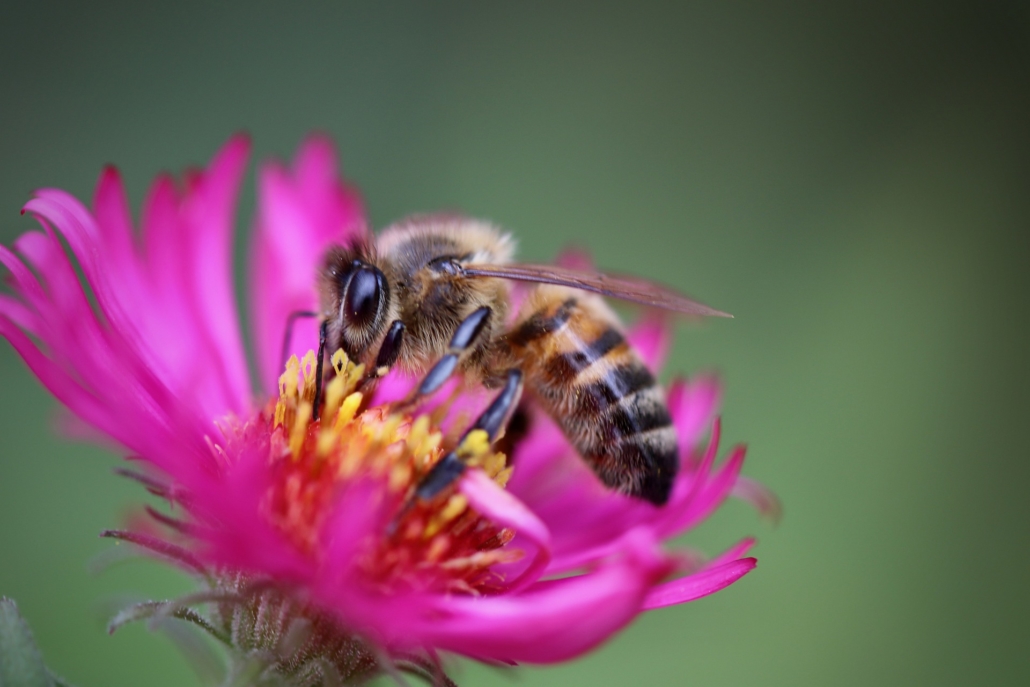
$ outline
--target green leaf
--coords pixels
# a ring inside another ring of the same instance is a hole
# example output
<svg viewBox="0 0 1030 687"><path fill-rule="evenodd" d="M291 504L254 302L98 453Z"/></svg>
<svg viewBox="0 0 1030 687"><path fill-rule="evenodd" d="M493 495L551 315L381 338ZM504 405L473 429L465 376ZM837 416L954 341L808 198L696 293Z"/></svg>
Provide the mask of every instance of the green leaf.
<svg viewBox="0 0 1030 687"><path fill-rule="evenodd" d="M0 597L0 687L54 687L54 683L42 660L41 656L27 624L21 616L14 601L5 597Z"/></svg>

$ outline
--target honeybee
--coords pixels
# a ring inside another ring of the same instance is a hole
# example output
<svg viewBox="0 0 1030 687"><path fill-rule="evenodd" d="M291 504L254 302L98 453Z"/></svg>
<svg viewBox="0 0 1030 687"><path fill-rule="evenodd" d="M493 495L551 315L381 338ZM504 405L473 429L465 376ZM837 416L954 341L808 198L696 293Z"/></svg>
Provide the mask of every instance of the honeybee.
<svg viewBox="0 0 1030 687"><path fill-rule="evenodd" d="M560 427L570 442L608 488L660 505L667 501L678 466L677 439L663 393L639 355L628 345L618 317L604 301L605 296L691 315L726 315L655 284L639 279L572 270L554 265L513 264L514 242L510 236L487 222L455 216L417 216L387 227L373 241L329 248L319 278L321 313L319 367L329 352L342 349L351 359L365 364L370 384L394 367L424 375L411 397L416 400L434 392L456 373L468 382L502 390L470 429L484 429L493 441L513 414L524 386ZM419 484L415 497L431 499L465 469L454 451L439 462ZM515 317L509 321L510 280L532 283Z"/></svg>

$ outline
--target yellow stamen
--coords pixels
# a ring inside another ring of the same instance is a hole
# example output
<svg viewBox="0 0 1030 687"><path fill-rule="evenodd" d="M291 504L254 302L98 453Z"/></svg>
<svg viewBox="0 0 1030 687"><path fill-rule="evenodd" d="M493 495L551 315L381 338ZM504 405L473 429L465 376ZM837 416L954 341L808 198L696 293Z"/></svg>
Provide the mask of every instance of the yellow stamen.
<svg viewBox="0 0 1030 687"><path fill-rule="evenodd" d="M302 391L300 397L305 401L313 403L315 390L316 361L314 352L308 350L301 362L303 370L303 378L304 382Z"/></svg>
<svg viewBox="0 0 1030 687"><path fill-rule="evenodd" d="M289 446L294 459L299 459L307 433L307 429L312 416L312 404L303 401L297 409L296 416L290 435Z"/></svg>
<svg viewBox="0 0 1030 687"><path fill-rule="evenodd" d="M513 467L507 467L502 470L494 477L494 481L502 488L506 486L510 478L513 471Z"/></svg>
<svg viewBox="0 0 1030 687"><path fill-rule="evenodd" d="M365 368L365 364L352 365L354 364L349 364L347 369L346 382L348 388L353 388L360 382L364 375Z"/></svg>
<svg viewBox="0 0 1030 687"><path fill-rule="evenodd" d="M440 509L432 520L427 525L423 536L427 539L432 537L438 533L443 527L464 513L468 506L467 498L461 494L455 494L449 498L445 505Z"/></svg>
<svg viewBox="0 0 1030 687"><path fill-rule="evenodd" d="M325 427L319 432L316 447L316 454L323 458L329 455L334 449L339 438L339 433L332 427Z"/></svg>
<svg viewBox="0 0 1030 687"><path fill-rule="evenodd" d="M355 392L347 396L339 410L336 420L335 426L338 431L342 430L345 426L351 423L354 419L363 399L361 392Z"/></svg>
<svg viewBox="0 0 1030 687"><path fill-rule="evenodd" d="M398 461L393 467L390 472L389 485L390 490L396 492L406 488L410 484L412 475L412 468L407 464Z"/></svg>
<svg viewBox="0 0 1030 687"><path fill-rule="evenodd" d="M282 456L286 467L274 519L306 550L317 549L325 504L332 503L339 485L356 476L382 481L385 488L372 495L398 509L399 527L366 553L369 557L361 562L376 579L392 580L391 584L422 583L442 584L451 593L481 594L503 580L490 570L492 563L513 560L510 553L493 552L507 544L513 534L482 519L459 491L453 487L438 498L423 502L414 496L420 481L452 446L454 434L445 435L437 428L447 408L413 418L390 404L366 408L366 399L358 389L367 368L350 360L339 350L330 357L333 371L324 384L319 422L313 422L317 361L313 352L289 359L279 380L279 397L264 421L272 421L275 460ZM483 430L473 430L463 437L453 451L467 464L481 469L502 487L512 473L503 454L493 451L489 435ZM436 569L423 581L419 569ZM461 420L451 417L448 426L461 427ZM442 570L451 571L440 578Z"/></svg>
<svg viewBox="0 0 1030 687"><path fill-rule="evenodd" d="M450 546L451 542L449 537L442 535L434 538L427 549L426 556L427 560L431 562L435 562L440 560Z"/></svg>
<svg viewBox="0 0 1030 687"><path fill-rule="evenodd" d="M335 416L340 407L347 390L346 383L342 377L338 376L332 379L325 387L325 406L322 412L324 417L331 418Z"/></svg>
<svg viewBox="0 0 1030 687"><path fill-rule="evenodd" d="M349 362L348 358L342 349L338 349L331 357L331 363L337 375L341 375Z"/></svg>
<svg viewBox="0 0 1030 687"><path fill-rule="evenodd" d="M487 452L480 460L481 466L484 471L489 477L494 478L505 468L506 459L505 454L493 452Z"/></svg>
<svg viewBox="0 0 1030 687"><path fill-rule="evenodd" d="M280 396L285 396L292 397L296 396L298 381L299 362L296 355L291 355L286 364L286 369L279 379Z"/></svg>
<svg viewBox="0 0 1030 687"><path fill-rule="evenodd" d="M443 436L441 432L433 432L428 435L414 452L416 456L428 456L437 452L442 444Z"/></svg>

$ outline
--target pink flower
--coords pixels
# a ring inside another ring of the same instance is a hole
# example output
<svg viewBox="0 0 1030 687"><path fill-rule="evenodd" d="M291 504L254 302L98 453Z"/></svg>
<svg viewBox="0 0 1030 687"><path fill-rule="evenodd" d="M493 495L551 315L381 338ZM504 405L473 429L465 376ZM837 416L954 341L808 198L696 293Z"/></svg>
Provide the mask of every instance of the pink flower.
<svg viewBox="0 0 1030 687"><path fill-rule="evenodd" d="M315 270L327 246L367 234L359 196L337 178L333 147L320 137L304 143L291 170L269 162L260 171L258 217L248 292L260 389L251 388L233 285L231 244L236 196L247 162L249 140L235 136L203 171L188 174L179 188L167 175L156 179L143 206L139 232L134 231L118 171L106 168L99 180L92 212L62 190L42 189L24 206L43 226L0 250L15 296L0 295L0 329L47 388L83 422L123 446L148 473L130 473L179 509L179 520L154 512L171 530L166 534L116 533L205 575L223 603L211 614L213 629L238 648L245 641L231 635L232 598L252 611L273 604L283 618L304 617L315 625L309 642L358 641L374 662L337 667L343 677L373 670L386 655L403 667L432 671L437 649L491 661L548 663L570 659L600 644L647 609L691 601L730 585L754 567L749 538L712 560L664 551L662 543L703 521L733 491L774 509L769 492L739 477L745 449L737 447L717 466L719 384L711 377L673 383L667 396L680 441L682 467L667 505L661 508L605 490L547 417L535 412L530 432L513 447L513 473L491 447L471 440L462 448L473 465L449 497L398 516L406 491L441 453L441 444L483 397L469 390L452 406L418 418L394 412L387 402L412 382L391 374L370 402L354 394L354 367L337 356L338 376L325 392L327 407L319 424L310 421L316 325L299 321L292 336L293 361L283 372L279 350L289 312L316 309ZM630 340L654 369L660 365L670 335L662 320L645 318L630 333ZM80 265L89 291L82 290L71 256Z"/></svg>

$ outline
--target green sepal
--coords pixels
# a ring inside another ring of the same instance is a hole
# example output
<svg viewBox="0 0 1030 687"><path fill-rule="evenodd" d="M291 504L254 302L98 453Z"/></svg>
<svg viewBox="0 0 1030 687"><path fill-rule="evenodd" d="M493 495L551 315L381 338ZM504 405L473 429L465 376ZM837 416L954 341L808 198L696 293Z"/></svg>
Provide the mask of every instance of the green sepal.
<svg viewBox="0 0 1030 687"><path fill-rule="evenodd" d="M5 597L0 597L0 687L55 687L55 681L45 666L27 623L21 616L14 601Z"/></svg>

